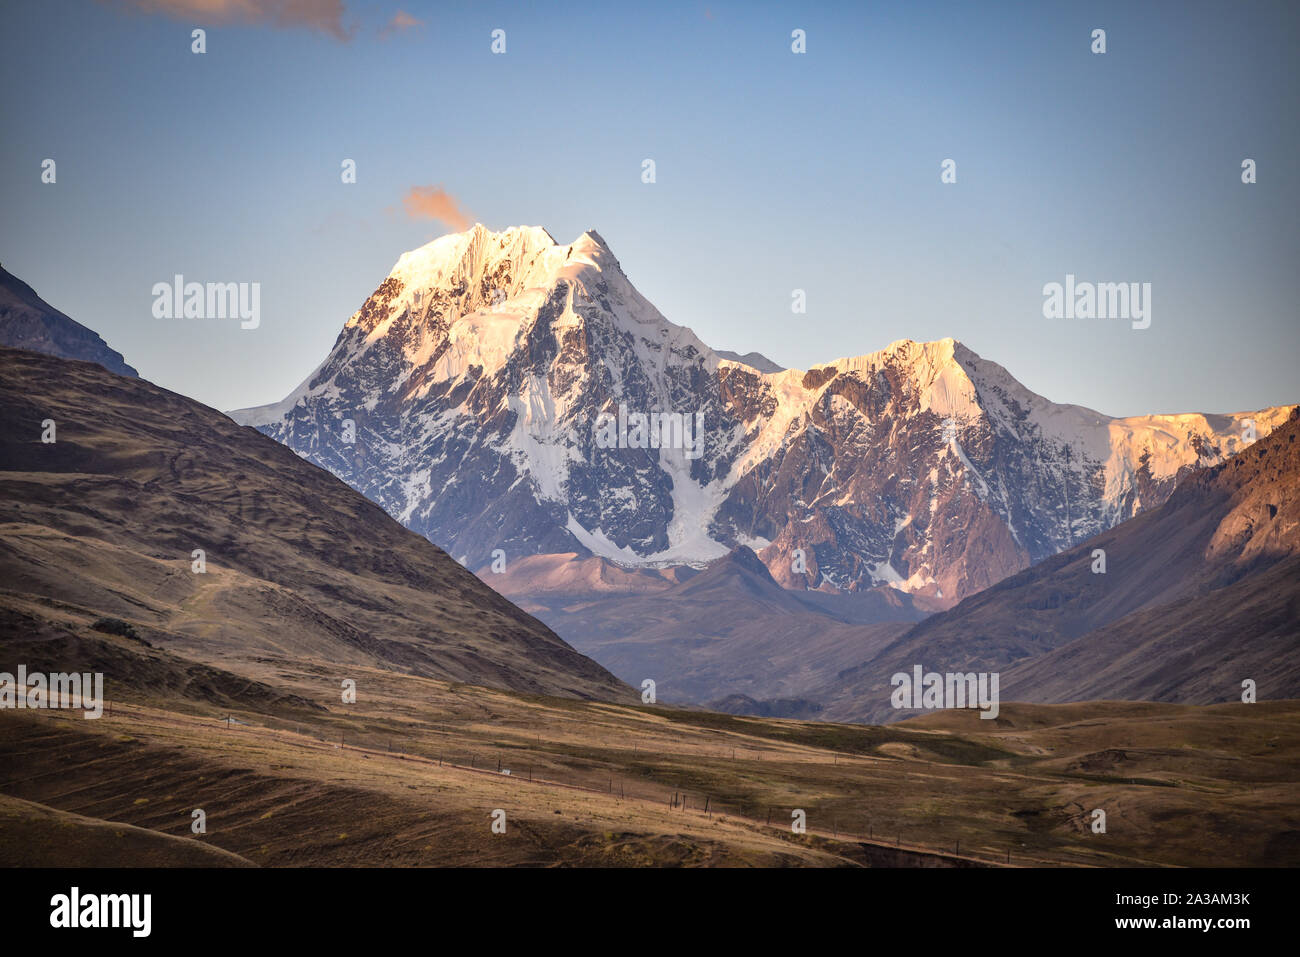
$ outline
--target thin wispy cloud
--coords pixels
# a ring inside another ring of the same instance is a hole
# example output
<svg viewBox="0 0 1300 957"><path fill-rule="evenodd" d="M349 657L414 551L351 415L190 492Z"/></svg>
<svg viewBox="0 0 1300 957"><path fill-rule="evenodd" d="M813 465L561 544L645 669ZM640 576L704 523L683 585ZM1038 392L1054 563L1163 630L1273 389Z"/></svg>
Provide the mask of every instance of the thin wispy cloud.
<svg viewBox="0 0 1300 957"><path fill-rule="evenodd" d="M439 186L416 186L411 188L403 198L403 205L409 218L414 219L436 219L458 232L469 228L471 222L468 216L459 206L457 200Z"/></svg>
<svg viewBox="0 0 1300 957"><path fill-rule="evenodd" d="M418 19L402 10L398 10L389 22L379 31L380 38L387 38L399 33L403 33L425 26L425 21Z"/></svg>
<svg viewBox="0 0 1300 957"><path fill-rule="evenodd" d="M114 0L116 6L142 15L164 15L175 19L193 21L197 26L230 24L264 26L283 29L301 29L318 30L345 42L351 39L353 30L344 28L342 20L345 9L343 0Z"/></svg>

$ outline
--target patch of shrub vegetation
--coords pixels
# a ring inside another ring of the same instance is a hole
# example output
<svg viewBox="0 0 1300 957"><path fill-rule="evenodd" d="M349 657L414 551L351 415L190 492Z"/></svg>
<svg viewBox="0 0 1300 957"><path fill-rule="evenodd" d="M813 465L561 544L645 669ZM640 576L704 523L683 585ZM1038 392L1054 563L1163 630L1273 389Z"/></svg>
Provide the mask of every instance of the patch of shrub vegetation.
<svg viewBox="0 0 1300 957"><path fill-rule="evenodd" d="M131 624L116 618L104 617L94 622L91 629L104 633L116 635L134 640L151 647L150 643L142 638Z"/></svg>

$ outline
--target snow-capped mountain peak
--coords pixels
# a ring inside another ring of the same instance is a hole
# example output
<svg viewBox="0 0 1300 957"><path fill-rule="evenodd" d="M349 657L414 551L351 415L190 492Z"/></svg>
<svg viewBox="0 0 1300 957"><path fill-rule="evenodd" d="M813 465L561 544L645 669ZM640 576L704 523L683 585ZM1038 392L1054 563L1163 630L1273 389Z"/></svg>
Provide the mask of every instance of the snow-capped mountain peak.
<svg viewBox="0 0 1300 957"><path fill-rule="evenodd" d="M515 227L496 233L479 224L406 253L344 328L323 364L282 403L233 413L323 465L475 568L487 564L497 548L509 556L569 552L598 555L626 564L701 563L750 545L785 586L855 590L885 584L949 603L1165 499L1181 474L1238 450L1247 417L1260 437L1286 418L1290 408L1226 416L1184 415L1114 419L1083 407L1050 403L953 338L924 343L901 338L876 352L841 358L810 369L762 369L711 350L689 329L670 322L632 286L605 240L593 229L562 246L542 227Z"/></svg>

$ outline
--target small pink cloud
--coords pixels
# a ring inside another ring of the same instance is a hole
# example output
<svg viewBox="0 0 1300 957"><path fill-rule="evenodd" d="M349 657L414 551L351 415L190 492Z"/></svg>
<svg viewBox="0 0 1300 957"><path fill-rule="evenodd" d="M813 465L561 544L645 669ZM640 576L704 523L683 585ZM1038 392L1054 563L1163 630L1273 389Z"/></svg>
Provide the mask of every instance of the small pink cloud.
<svg viewBox="0 0 1300 957"><path fill-rule="evenodd" d="M391 20L380 30L380 38L386 38L398 33L402 33L424 26L426 22L416 18L402 10L398 10Z"/></svg>
<svg viewBox="0 0 1300 957"><path fill-rule="evenodd" d="M116 0L117 5L140 14L160 14L176 19L191 21L201 26L207 24L233 24L258 25L286 29L301 28L319 30L345 42L351 39L352 31L344 29L342 22L344 11L343 0Z"/></svg>
<svg viewBox="0 0 1300 957"><path fill-rule="evenodd" d="M413 186L403 198L403 204L410 219L436 219L458 232L468 229L471 223L467 215L459 207L457 201L440 186Z"/></svg>

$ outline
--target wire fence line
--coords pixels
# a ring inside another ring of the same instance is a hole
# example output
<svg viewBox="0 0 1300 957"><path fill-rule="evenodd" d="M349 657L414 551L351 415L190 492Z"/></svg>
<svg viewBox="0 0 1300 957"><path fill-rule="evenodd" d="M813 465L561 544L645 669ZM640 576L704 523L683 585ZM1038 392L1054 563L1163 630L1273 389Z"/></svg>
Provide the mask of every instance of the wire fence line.
<svg viewBox="0 0 1300 957"><path fill-rule="evenodd" d="M664 805L669 809L711 820L718 818L734 819L755 828L784 835L793 833L791 823L795 808L756 802L735 802L706 789L653 780L647 777L614 774L598 761L552 751L541 746L485 745L481 748L413 746L399 735L340 729L323 729L310 723L260 714L258 723L229 715L218 720L219 727L232 732L266 732L290 734L310 740L323 748L419 762L429 765L497 777L508 787L508 782L614 796L619 801ZM960 840L939 846L929 841L903 840L903 830L896 825L878 829L869 822L867 832L840 826L834 818L830 827L806 825L805 834L835 841L863 844L872 849L962 866L1048 865L1053 862L984 845L963 847ZM144 718L142 713L110 704L104 717ZM557 763L565 771L565 781L555 776ZM577 762L591 765L586 769L574 766ZM436 733L452 734L435 728Z"/></svg>

